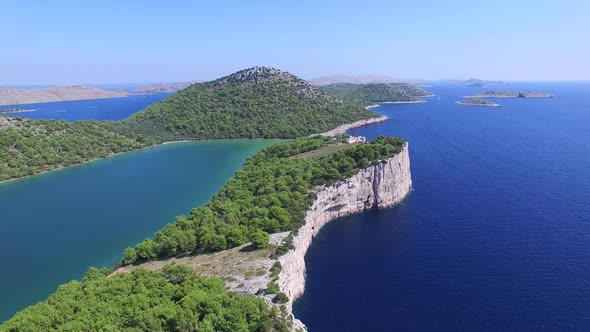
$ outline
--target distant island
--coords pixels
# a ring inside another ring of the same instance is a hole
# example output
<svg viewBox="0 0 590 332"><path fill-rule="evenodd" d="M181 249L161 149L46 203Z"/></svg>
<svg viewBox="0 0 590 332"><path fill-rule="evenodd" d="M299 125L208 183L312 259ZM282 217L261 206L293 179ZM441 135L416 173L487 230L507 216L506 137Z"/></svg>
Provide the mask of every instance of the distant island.
<svg viewBox="0 0 590 332"><path fill-rule="evenodd" d="M550 98L555 96L549 93L541 92L526 91L506 90L502 90L498 91L488 91L481 94L470 96L467 98Z"/></svg>
<svg viewBox="0 0 590 332"><path fill-rule="evenodd" d="M0 88L0 105L8 105L27 104L52 102L78 100L112 98L124 97L130 94L127 92L101 89L93 87L76 85L78 86L58 86L49 88L39 89L2 88Z"/></svg>
<svg viewBox="0 0 590 332"><path fill-rule="evenodd" d="M320 86L343 83L356 84L386 83L391 83L398 82L393 78L388 76L380 75L363 75L359 76L345 75L332 75L330 76L326 76L314 78L308 81L313 85Z"/></svg>
<svg viewBox="0 0 590 332"><path fill-rule="evenodd" d="M318 87L322 90L340 99L356 102L365 105L373 103L408 103L425 102L419 97L428 97L433 95L420 87L405 83L378 83L364 84L338 83Z"/></svg>
<svg viewBox="0 0 590 332"><path fill-rule="evenodd" d="M466 105L478 106L493 107L499 107L502 105L495 103L483 99L477 98L467 98L463 100L456 103Z"/></svg>
<svg viewBox="0 0 590 332"><path fill-rule="evenodd" d="M187 82L160 83L155 83L141 86L137 87L134 91L134 93L144 94L157 93L175 93L188 87L199 82L197 81L189 81Z"/></svg>
<svg viewBox="0 0 590 332"><path fill-rule="evenodd" d="M499 81L495 81L476 79L469 79L464 81L463 80L464 85L468 87L483 87L494 84L502 84L505 82Z"/></svg>

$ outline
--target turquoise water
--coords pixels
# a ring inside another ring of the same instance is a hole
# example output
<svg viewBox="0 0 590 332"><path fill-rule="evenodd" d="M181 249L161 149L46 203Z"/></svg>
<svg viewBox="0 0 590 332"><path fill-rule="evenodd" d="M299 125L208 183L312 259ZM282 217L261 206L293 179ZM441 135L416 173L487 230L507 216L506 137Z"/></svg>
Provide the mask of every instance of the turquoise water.
<svg viewBox="0 0 590 332"><path fill-rule="evenodd" d="M16 311L44 299L62 283L81 278L89 266L112 267L119 261L125 248L133 245L152 235L175 216L188 213L191 209L207 202L243 164L246 159L273 140L242 140L238 141L217 141L170 144L125 154L87 164L0 185L0 265L2 269L0 276L0 322L12 316Z"/></svg>

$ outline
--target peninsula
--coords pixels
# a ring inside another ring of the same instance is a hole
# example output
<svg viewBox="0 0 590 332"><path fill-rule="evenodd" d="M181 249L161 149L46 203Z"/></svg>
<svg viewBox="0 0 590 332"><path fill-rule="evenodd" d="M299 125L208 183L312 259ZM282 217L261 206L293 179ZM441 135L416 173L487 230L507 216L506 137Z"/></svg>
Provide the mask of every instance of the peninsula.
<svg viewBox="0 0 590 332"><path fill-rule="evenodd" d="M479 98L467 98L463 100L456 103L463 105L481 106L490 107L499 107L502 105L495 103Z"/></svg>
<svg viewBox="0 0 590 332"><path fill-rule="evenodd" d="M43 89L28 89L6 88L0 88L0 105L8 105L27 104L53 102L92 99L98 99L124 97L129 95L127 92L101 89L93 87L76 85L77 86L59 86Z"/></svg>
<svg viewBox="0 0 590 332"><path fill-rule="evenodd" d="M23 310L1 326L0 330L96 330L109 325L115 330L128 329L157 331L176 330L220 330L301 331L306 327L291 314L291 305L303 292L305 285L305 254L314 236L329 221L349 214L392 206L400 202L412 186L407 142L396 138L378 137L371 141L325 131L350 123L361 125L385 119L361 106L362 102L351 97L339 99L290 74L271 68L255 67L209 82L196 84L124 121L109 123L82 121L73 124L62 121L40 121L0 117L0 142L7 147L0 152L11 158L17 150L25 161L29 153L45 153L61 161L78 162L93 154L101 156L178 139L237 138L264 137L295 138L266 147L250 159L205 206L193 209L189 215L178 217L150 238L124 251L119 270L90 268L82 282L74 281L62 286L47 300ZM44 143L49 140L69 146L67 158ZM14 159L3 165L6 174L16 169Z"/></svg>
<svg viewBox="0 0 590 332"><path fill-rule="evenodd" d="M549 93L541 92L526 91L506 90L499 91L488 91L481 94L470 96L467 98L550 98L555 96Z"/></svg>
<svg viewBox="0 0 590 332"><path fill-rule="evenodd" d="M207 205L193 209L190 215L180 217L134 248L127 248L122 262L124 266L114 271L90 269L82 282L74 281L60 287L50 299L22 311L2 326L8 330L26 328L65 327L64 322L88 329L107 325L116 327L147 326L148 330L162 331L162 325L174 324L176 329L209 321L218 330L225 325L226 315L214 310L207 319L207 310L200 303L215 307L221 306L220 302L238 304L237 293L250 305L229 309L239 315L234 319L241 324L260 324L261 315L268 331L300 331L306 327L291 314L292 302L304 293L305 281L305 254L314 237L325 224L340 217L368 210L388 207L400 202L412 187L407 143L399 139L379 137L370 142L363 143L345 136L333 137L316 136L287 141L267 147L250 159ZM161 308L167 308L171 316L160 323ZM127 314L145 307L140 318ZM187 301L197 301L194 306L186 306ZM140 283L147 287L132 287ZM149 298L152 304L144 302Z"/></svg>

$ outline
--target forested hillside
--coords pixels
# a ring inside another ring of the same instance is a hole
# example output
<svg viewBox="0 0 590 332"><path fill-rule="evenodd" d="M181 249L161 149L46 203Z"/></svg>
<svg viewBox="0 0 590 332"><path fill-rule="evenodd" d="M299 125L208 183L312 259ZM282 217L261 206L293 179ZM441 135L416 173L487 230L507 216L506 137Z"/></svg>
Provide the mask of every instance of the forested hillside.
<svg viewBox="0 0 590 332"><path fill-rule="evenodd" d="M49 120L29 120L0 117L0 181L31 175L58 168L82 163L91 160L160 143L182 139L276 138L292 138L328 131L342 124L377 116L358 104L340 100L312 86L308 83L288 73L273 68L255 67L209 82L195 84L125 120L114 122L80 121L73 123Z"/></svg>
<svg viewBox="0 0 590 332"><path fill-rule="evenodd" d="M267 147L248 160L244 168L238 172L206 206L193 209L189 216L181 216L157 233L155 237L125 251L124 264L191 253L219 251L252 241L256 247L266 247L270 233L289 230L295 231L302 225L307 207L315 200L314 186L332 183L355 173L358 169L377 164L401 151L405 142L395 138L376 137L372 142L352 145L345 143L347 137L331 138L317 136L292 140ZM268 331L288 331L292 322L274 308L269 307L262 299L228 293L220 279L197 276L190 266L168 265L158 273L139 268L129 273L110 273L105 269L91 268L82 282L74 281L62 286L45 301L25 309L0 326L0 332L25 331ZM273 255L278 256L289 250L293 237L291 233ZM279 304L288 301L286 294L278 293ZM270 281L267 291L277 285Z"/></svg>
<svg viewBox="0 0 590 332"><path fill-rule="evenodd" d="M404 83L362 84L339 83L320 87L321 90L339 99L358 103L365 106L371 103L380 102L391 102L418 101L421 97L430 95L430 93L419 87L410 84Z"/></svg>
<svg viewBox="0 0 590 332"><path fill-rule="evenodd" d="M211 252L235 247L250 241L260 247L266 246L270 233L297 229L302 225L307 207L316 199L311 188L346 178L358 170L380 162L401 151L405 141L394 138L379 137L370 142L358 145L343 144L341 139L317 137L299 139L273 145L264 149L248 160L244 168L235 175L208 204L200 208L193 209L189 216L178 217L175 222L166 225L164 229L156 233L154 239L147 239L134 248L128 248L125 252L124 265L157 258L164 258L197 251ZM309 153L300 155L313 150L315 154L311 158Z"/></svg>
<svg viewBox="0 0 590 332"><path fill-rule="evenodd" d="M114 122L84 121L72 123L65 121L43 120L34 120L18 118L9 118L0 116L0 181L36 174L41 172L78 164L88 161L109 156L113 154L137 149L153 143L144 137L123 135L113 131Z"/></svg>
<svg viewBox="0 0 590 332"><path fill-rule="evenodd" d="M90 268L83 282L73 281L60 287L48 300L41 302L18 313L0 327L0 332L51 331L198 331L225 331L229 332L248 331L288 331L288 322L279 315L276 308L270 308L261 298L231 294L227 292L221 279L200 277L189 267L182 265L168 265L159 272L138 269L130 273L124 273L107 276L107 271Z"/></svg>
<svg viewBox="0 0 590 332"><path fill-rule="evenodd" d="M288 73L272 68L256 67L241 71L214 81L195 84L131 117L128 121L130 126L158 128L166 133L185 138L198 139L243 138L292 138L327 131L342 124L377 116L376 114L350 102L344 102L312 86L307 82Z"/></svg>

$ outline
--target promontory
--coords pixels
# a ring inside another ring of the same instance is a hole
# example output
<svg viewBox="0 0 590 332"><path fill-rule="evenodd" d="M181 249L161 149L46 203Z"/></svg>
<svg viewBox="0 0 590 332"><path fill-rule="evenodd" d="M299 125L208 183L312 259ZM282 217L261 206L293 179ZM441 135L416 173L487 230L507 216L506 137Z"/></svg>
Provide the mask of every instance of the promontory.
<svg viewBox="0 0 590 332"><path fill-rule="evenodd" d="M101 330L108 326L111 330L190 331L300 331L306 327L291 314L291 305L303 292L305 284L305 254L314 236L329 221L353 213L388 207L398 203L408 194L412 186L408 142L392 137L378 137L368 143L364 138L345 135L314 135L348 123L367 124L372 119L386 119L364 108L360 100L340 99L290 74L272 68L255 67L209 82L196 84L124 121L108 123L94 121L66 122L0 118L0 143L5 144L0 151L10 157L18 150L20 160L46 153L59 159L62 155L45 142L61 142L69 147L82 146L80 154L75 151L50 167L23 167L33 173L83 161L92 152L98 157L180 139L243 138L284 138L288 140L268 146L252 157L205 206L195 208L187 215L178 217L153 236L122 253L121 265L114 270L90 268L83 280L63 285L47 300L23 310L1 326L0 331L42 330L47 331L69 330L74 331ZM18 169L13 161L2 165L6 175Z"/></svg>

